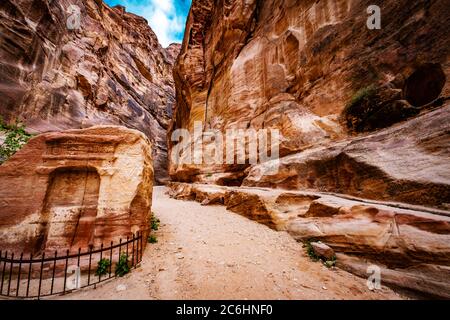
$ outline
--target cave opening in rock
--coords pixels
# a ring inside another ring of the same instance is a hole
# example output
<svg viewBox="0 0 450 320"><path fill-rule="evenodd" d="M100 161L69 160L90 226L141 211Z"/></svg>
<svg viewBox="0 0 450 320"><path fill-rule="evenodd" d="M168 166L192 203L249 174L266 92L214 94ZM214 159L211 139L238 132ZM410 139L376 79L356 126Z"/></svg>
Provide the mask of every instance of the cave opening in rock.
<svg viewBox="0 0 450 320"><path fill-rule="evenodd" d="M405 99L412 105L416 107L420 107L430 103L437 99L440 95L445 84L446 80L445 74L439 64L428 63L421 66L406 80L404 91Z"/></svg>
<svg viewBox="0 0 450 320"><path fill-rule="evenodd" d="M286 39L285 50L286 62L288 69L289 75L295 75L298 67L298 63L299 59L298 55L299 51L299 42L297 38L291 33Z"/></svg>

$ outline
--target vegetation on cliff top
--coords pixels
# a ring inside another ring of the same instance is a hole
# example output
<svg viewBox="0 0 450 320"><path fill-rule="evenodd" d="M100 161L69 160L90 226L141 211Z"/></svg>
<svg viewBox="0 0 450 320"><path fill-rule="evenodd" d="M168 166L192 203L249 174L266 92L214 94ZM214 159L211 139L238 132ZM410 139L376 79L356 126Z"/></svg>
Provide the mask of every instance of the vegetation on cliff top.
<svg viewBox="0 0 450 320"><path fill-rule="evenodd" d="M0 165L7 160L12 156L26 144L32 136L26 132L24 127L21 123L17 123L13 125L8 125L4 123L2 118L0 116Z"/></svg>

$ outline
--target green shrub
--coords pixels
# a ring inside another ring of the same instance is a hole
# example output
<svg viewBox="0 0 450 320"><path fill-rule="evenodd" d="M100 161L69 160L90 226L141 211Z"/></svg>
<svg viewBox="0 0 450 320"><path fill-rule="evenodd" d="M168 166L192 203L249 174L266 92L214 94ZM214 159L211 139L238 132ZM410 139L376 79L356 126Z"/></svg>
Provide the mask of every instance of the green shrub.
<svg viewBox="0 0 450 320"><path fill-rule="evenodd" d="M335 266L336 264L336 256L335 256L330 260L325 261L325 260L320 257L315 253L313 248L311 244L313 242L317 242L317 240L315 239L308 239L303 243L303 247L306 248L306 252L311 259L311 260L315 262L317 261L321 261L325 267L330 268Z"/></svg>
<svg viewBox="0 0 450 320"><path fill-rule="evenodd" d="M0 146L0 165L7 160L12 156L26 144L32 136L26 132L22 124L19 123L15 125L10 126L5 124L0 117L0 132L2 132L6 135L5 140Z"/></svg>
<svg viewBox="0 0 450 320"><path fill-rule="evenodd" d="M377 88L375 85L371 85L357 91L352 97L345 107L342 114L346 123L347 127L352 130L359 132L364 130L365 123L370 115L376 110L379 103L377 95Z"/></svg>
<svg viewBox="0 0 450 320"><path fill-rule="evenodd" d="M325 261L324 264L327 268L330 268L335 266L336 264L336 257L332 257L334 258L331 260Z"/></svg>
<svg viewBox="0 0 450 320"><path fill-rule="evenodd" d="M150 224L151 230L157 231L159 229L160 223L160 221L153 213L150 221Z"/></svg>
<svg viewBox="0 0 450 320"><path fill-rule="evenodd" d="M130 272L130 267L128 257L126 254L122 254L119 258L119 261L117 262L116 267L115 274L120 277L122 277Z"/></svg>
<svg viewBox="0 0 450 320"><path fill-rule="evenodd" d="M111 261L108 259L103 258L98 262L98 266L95 274L98 276L106 275L108 272L111 265Z"/></svg>
<svg viewBox="0 0 450 320"><path fill-rule="evenodd" d="M376 87L375 85L371 85L357 91L353 96L348 104L347 103L346 109L351 109L358 105L362 102L371 98L376 94Z"/></svg>
<svg viewBox="0 0 450 320"><path fill-rule="evenodd" d="M151 235L148 237L148 243L154 244L158 242L157 238L155 237L157 236Z"/></svg>
<svg viewBox="0 0 450 320"><path fill-rule="evenodd" d="M2 116L0 116L0 131L3 131L8 129L8 126L5 124Z"/></svg>
<svg viewBox="0 0 450 320"><path fill-rule="evenodd" d="M316 261L320 260L320 257L316 255L312 246L311 243L317 241L314 239L310 239L306 241L303 246L304 247L306 248L306 251L308 255L311 259L311 260Z"/></svg>
<svg viewBox="0 0 450 320"><path fill-rule="evenodd" d="M320 256L316 255L312 246L311 243L316 242L318 241L315 239L310 239L306 241L305 240L303 247L306 248L306 251L308 255L314 262L321 261L326 267L330 268L335 266L336 264L336 256L335 256L330 260L324 261Z"/></svg>

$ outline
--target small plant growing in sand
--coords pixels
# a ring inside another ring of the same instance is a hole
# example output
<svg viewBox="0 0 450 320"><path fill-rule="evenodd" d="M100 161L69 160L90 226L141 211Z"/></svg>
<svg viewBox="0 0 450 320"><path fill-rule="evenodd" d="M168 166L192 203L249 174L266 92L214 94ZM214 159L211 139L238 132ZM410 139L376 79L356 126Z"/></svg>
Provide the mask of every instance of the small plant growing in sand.
<svg viewBox="0 0 450 320"><path fill-rule="evenodd" d="M305 241L303 245L304 249L305 248L308 255L311 259L311 260L315 262L320 261L328 268L334 267L336 264L336 256L335 256L330 260L326 260L326 261L321 257L316 254L311 244L312 243L318 241L315 239L310 239L306 241Z"/></svg>
<svg viewBox="0 0 450 320"><path fill-rule="evenodd" d="M336 264L336 257L332 257L334 258L331 260L325 261L324 264L327 268L330 268L335 266Z"/></svg>
<svg viewBox="0 0 450 320"><path fill-rule="evenodd" d="M311 260L316 261L320 260L320 257L316 255L312 246L311 243L317 241L314 239L309 239L304 243L303 247L306 248L306 251L308 255L311 259Z"/></svg>
<svg viewBox="0 0 450 320"><path fill-rule="evenodd" d="M102 258L98 263L97 269L95 274L98 276L106 275L108 272L111 265L111 261L108 259Z"/></svg>
<svg viewBox="0 0 450 320"><path fill-rule="evenodd" d="M119 258L119 261L117 262L116 267L115 274L120 277L122 277L130 272L130 267L128 257L126 254L122 254Z"/></svg>
<svg viewBox="0 0 450 320"><path fill-rule="evenodd" d="M158 242L157 238L155 237L157 236L151 235L148 237L148 243L154 244Z"/></svg>
<svg viewBox="0 0 450 320"><path fill-rule="evenodd" d="M160 221L153 213L150 221L150 224L151 230L157 231L159 229L160 223Z"/></svg>

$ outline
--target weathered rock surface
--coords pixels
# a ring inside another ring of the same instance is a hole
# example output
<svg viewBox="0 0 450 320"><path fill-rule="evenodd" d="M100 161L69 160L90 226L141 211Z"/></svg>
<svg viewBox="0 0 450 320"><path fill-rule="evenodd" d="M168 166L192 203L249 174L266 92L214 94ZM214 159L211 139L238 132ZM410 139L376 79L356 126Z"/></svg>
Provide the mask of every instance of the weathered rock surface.
<svg viewBox="0 0 450 320"><path fill-rule="evenodd" d="M0 77L0 115L8 122L21 121L26 124L28 130L37 133L90 127L94 125L121 125L136 129L146 134L154 145L155 174L158 182L167 178L167 152L166 133L172 113L175 97L172 67L180 46L175 44L163 49L144 18L126 12L124 7L119 6L110 8L100 0L24 0L20 1L2 0L0 4ZM80 28L69 29L67 24L74 26L76 22L74 11L70 11L70 5L76 5L80 10Z"/></svg>
<svg viewBox="0 0 450 320"><path fill-rule="evenodd" d="M441 108L431 111L411 120L371 134L306 150L280 159L277 173L271 173L271 163L265 163L252 167L242 185L248 186L279 187L287 189L307 189L348 194L364 198L394 201L430 206L449 210L450 187L450 103Z"/></svg>
<svg viewBox="0 0 450 320"><path fill-rule="evenodd" d="M90 244L98 248L101 243L108 244L138 232L148 233L152 197L153 175L151 144L146 136L139 131L117 126L98 126L86 129L42 134L34 138L22 149L0 167L0 241L2 249L10 252L39 254L44 251L53 254L55 250L66 249L77 252L78 248L86 249Z"/></svg>
<svg viewBox="0 0 450 320"><path fill-rule="evenodd" d="M383 283L439 297L450 298L450 218L448 202L450 198L450 89L449 36L448 0L420 1L384 1L376 3L381 7L382 26L381 30L369 30L366 25L368 1L287 1L235 1L222 2L194 0L188 21L186 35L174 71L177 93L177 104L169 133L181 127L193 131L194 121L202 121L204 130L251 129L279 129L281 133L279 171L273 172L275 161L254 165L193 165L170 163L169 172L173 180L226 185L243 185L239 188L192 184L171 184L171 195L176 198L196 200L206 204L224 204L228 209L275 229L287 231L298 241L318 240L330 246L336 253L338 266L367 278L367 267L374 264L381 268Z"/></svg>
<svg viewBox="0 0 450 320"><path fill-rule="evenodd" d="M287 191L264 188L234 187L215 186L198 184L169 183L169 194L176 199L203 201L215 199L214 204L223 203L229 210L281 231L286 231L299 241L319 240L332 248L337 254L337 266L364 277L368 277L367 266L378 265L382 271L382 283L434 296L450 298L450 213L445 211L395 203L371 201L340 195L303 191Z"/></svg>
<svg viewBox="0 0 450 320"><path fill-rule="evenodd" d="M441 108L450 95L450 71L448 37L450 18L447 12L449 0L419 1L384 1L377 3L381 7L382 29L370 30L366 27L368 6L374 3L365 0L299 1L278 0L274 1L230 1L194 0L188 20L186 34L174 72L177 91L177 104L171 129L184 128L191 130L195 121L203 121L205 129L216 129L223 132L230 128L279 129L282 136L280 151L282 156L293 154L303 158L302 151L333 143L350 139L346 144L351 144L353 135L388 127L416 116L432 108ZM247 166L178 165L172 162L169 175L175 180L189 182L209 182L229 185L239 184L245 178ZM449 122L448 111L439 115L438 128L428 127L424 132L433 141L422 141L420 158L415 159L417 148L408 155L409 161L431 168L437 165L448 172L448 167L442 162L443 154L433 149L440 139L441 145L448 146L448 132L438 131ZM413 170L406 180L421 187L430 182L434 193L434 178L429 181L418 177L420 170ZM318 153L315 158L318 163L328 161L329 167L337 164L326 150L322 160ZM386 176L375 169L365 174L366 179L382 180ZM416 191L408 187L400 198L414 199ZM380 158L375 150L369 148L367 157ZM294 181L301 173L291 168L290 175ZM433 205L441 200L429 199ZM406 134L413 133L414 124ZM386 162L381 169L392 165ZM246 181L253 183L253 175Z"/></svg>
<svg viewBox="0 0 450 320"><path fill-rule="evenodd" d="M327 245L319 241L320 242L311 242L310 244L313 250L315 255L321 258L323 258L327 260L331 260L335 258L335 253L333 249Z"/></svg>

